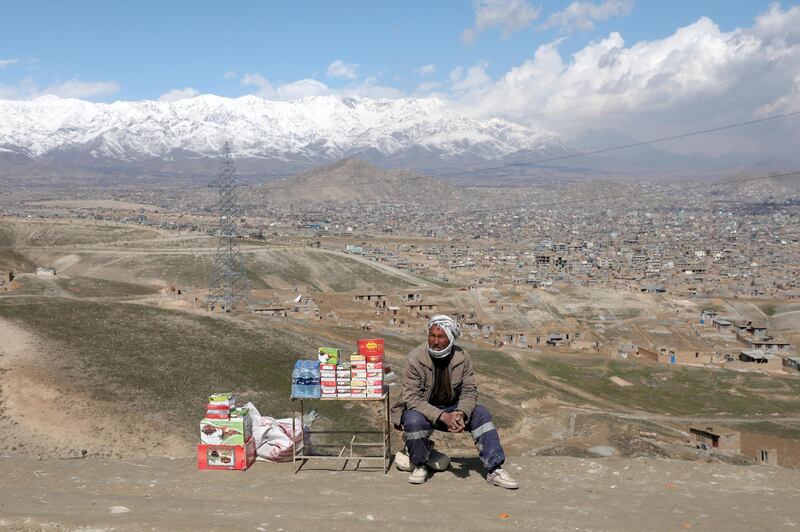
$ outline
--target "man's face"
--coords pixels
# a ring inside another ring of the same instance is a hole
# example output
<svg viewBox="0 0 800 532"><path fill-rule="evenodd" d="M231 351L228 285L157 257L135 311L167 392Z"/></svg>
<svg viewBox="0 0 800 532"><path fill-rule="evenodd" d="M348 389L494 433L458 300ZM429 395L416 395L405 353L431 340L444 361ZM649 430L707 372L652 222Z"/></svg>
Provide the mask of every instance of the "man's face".
<svg viewBox="0 0 800 532"><path fill-rule="evenodd" d="M433 325L430 329L428 335L428 342L429 348L436 351L440 351L446 348L450 342L444 329L437 325Z"/></svg>

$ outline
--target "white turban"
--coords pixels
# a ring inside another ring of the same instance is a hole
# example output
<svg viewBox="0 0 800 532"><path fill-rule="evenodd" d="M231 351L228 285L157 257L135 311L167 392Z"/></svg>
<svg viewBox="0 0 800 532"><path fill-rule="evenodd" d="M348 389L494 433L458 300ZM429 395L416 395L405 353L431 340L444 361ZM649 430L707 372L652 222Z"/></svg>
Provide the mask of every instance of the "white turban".
<svg viewBox="0 0 800 532"><path fill-rule="evenodd" d="M447 347L439 351L435 351L429 347L428 350L429 355L434 358L446 358L450 353L454 344L455 339L461 336L461 330L459 324L453 319L446 315L434 315L428 322L427 326L428 332L434 326L438 326L443 329L449 339L449 343Z"/></svg>

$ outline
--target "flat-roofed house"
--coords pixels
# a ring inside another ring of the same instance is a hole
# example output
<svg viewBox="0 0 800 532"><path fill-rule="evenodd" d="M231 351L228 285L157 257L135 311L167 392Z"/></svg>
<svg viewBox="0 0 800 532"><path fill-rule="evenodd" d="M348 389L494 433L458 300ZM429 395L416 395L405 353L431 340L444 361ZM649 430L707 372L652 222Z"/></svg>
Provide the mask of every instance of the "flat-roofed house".
<svg viewBox="0 0 800 532"><path fill-rule="evenodd" d="M703 424L705 425L690 425L689 430L693 440L698 446L704 445L710 448L726 451L739 451L741 447L741 436L740 432L725 426Z"/></svg>
<svg viewBox="0 0 800 532"><path fill-rule="evenodd" d="M725 319L721 318L714 318L712 321L712 326L717 330L721 332L728 332L732 330L733 323Z"/></svg>
<svg viewBox="0 0 800 532"><path fill-rule="evenodd" d="M791 357L787 357L783 358L783 365L786 369L800 372L800 357L793 356Z"/></svg>

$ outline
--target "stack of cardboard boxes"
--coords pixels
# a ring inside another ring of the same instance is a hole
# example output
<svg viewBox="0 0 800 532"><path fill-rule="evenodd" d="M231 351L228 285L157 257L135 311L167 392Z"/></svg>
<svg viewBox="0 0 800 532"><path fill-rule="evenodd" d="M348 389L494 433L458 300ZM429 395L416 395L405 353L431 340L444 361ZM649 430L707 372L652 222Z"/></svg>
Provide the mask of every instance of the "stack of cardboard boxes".
<svg viewBox="0 0 800 532"><path fill-rule="evenodd" d="M340 349L320 347L318 351L318 356L320 363L320 373L321 395L321 399L332 399L337 397L337 364L340 359Z"/></svg>
<svg viewBox="0 0 800 532"><path fill-rule="evenodd" d="M370 398L382 397L383 393L383 383L384 369L383 365L384 353L384 339L364 339L358 341L358 357L363 359L364 374L366 387L366 393L365 397Z"/></svg>
<svg viewBox="0 0 800 532"><path fill-rule="evenodd" d="M336 368L336 383L337 397L342 398L351 398L351 367L349 363L340 362Z"/></svg>
<svg viewBox="0 0 800 532"><path fill-rule="evenodd" d="M245 470L255 461L256 455L255 443L252 437L252 421L247 408L235 408L235 395L231 393L211 394L207 404L205 417L200 424L200 436L201 442L198 446L198 468L203 469L230 469Z"/></svg>
<svg viewBox="0 0 800 532"><path fill-rule="evenodd" d="M350 386L351 392L350 398L367 398L367 379L366 360L364 356L359 354L352 354L350 358L351 376Z"/></svg>
<svg viewBox="0 0 800 532"><path fill-rule="evenodd" d="M383 397L384 373L384 339L364 339L358 341L358 351L350 356L350 362L343 362L340 349L319 347L318 354L320 373L320 395L321 399L351 398L355 399L378 398Z"/></svg>

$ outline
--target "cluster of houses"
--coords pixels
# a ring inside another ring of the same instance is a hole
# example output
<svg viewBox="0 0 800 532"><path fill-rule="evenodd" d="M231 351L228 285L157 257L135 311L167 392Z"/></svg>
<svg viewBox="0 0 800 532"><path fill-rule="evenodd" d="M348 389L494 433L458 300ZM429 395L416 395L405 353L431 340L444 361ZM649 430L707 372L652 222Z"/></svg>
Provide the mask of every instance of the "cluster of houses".
<svg viewBox="0 0 800 532"><path fill-rule="evenodd" d="M626 358L630 355L662 364L715 365L731 369L746 370L800 372L800 357L795 356L790 343L769 333L767 326L749 321L738 321L720 317L717 311L707 309L701 312L700 325L716 332L715 339L717 346L712 349L677 349L667 346L659 346L653 349L649 349L630 343L620 344L617 349L619 356Z"/></svg>

